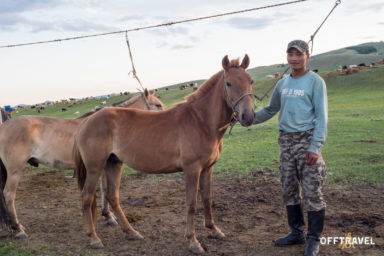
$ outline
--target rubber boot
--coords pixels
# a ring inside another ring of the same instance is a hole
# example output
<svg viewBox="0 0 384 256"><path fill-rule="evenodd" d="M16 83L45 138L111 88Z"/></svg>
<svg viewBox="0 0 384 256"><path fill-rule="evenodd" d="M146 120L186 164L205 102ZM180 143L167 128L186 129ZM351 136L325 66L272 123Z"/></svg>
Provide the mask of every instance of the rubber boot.
<svg viewBox="0 0 384 256"><path fill-rule="evenodd" d="M308 225L307 242L304 256L315 256L319 255L319 239L321 234L323 230L325 213L325 209L318 211L308 211Z"/></svg>
<svg viewBox="0 0 384 256"><path fill-rule="evenodd" d="M281 237L275 240L275 245L278 246L285 246L297 244L304 244L305 242L304 230L305 226L302 210L300 203L299 205L296 205L286 206L287 210L288 223L291 229L291 232L287 235L283 237Z"/></svg>

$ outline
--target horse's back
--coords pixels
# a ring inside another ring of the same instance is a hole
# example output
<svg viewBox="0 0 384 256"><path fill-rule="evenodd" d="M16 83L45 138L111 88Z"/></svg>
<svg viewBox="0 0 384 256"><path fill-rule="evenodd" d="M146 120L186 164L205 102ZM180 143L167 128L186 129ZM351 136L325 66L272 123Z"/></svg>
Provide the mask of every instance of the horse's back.
<svg viewBox="0 0 384 256"><path fill-rule="evenodd" d="M62 169L72 168L73 164L72 158L73 136L81 120L39 116L19 116L6 122L0 132L0 142L4 145L1 150L1 155L7 154L9 159L13 155L19 155L20 161L25 161L31 158L35 158L38 162L43 163L53 168Z"/></svg>

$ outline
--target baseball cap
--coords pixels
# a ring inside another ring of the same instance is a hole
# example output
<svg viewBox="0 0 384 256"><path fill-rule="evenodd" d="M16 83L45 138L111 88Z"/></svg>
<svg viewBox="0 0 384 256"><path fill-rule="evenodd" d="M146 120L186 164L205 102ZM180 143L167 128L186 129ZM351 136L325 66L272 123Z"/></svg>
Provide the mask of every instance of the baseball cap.
<svg viewBox="0 0 384 256"><path fill-rule="evenodd" d="M5 105L5 111L14 111L14 110L11 106L7 105L6 107Z"/></svg>
<svg viewBox="0 0 384 256"><path fill-rule="evenodd" d="M294 48L299 51L303 53L304 52L308 52L309 48L308 44L304 41L300 40L294 40L290 42L287 47L287 52L288 52L290 48Z"/></svg>

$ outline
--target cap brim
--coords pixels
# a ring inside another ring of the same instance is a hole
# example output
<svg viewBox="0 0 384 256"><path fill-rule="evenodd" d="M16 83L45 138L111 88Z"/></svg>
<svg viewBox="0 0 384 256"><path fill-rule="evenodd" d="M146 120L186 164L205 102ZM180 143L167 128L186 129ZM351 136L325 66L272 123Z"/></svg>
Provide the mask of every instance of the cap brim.
<svg viewBox="0 0 384 256"><path fill-rule="evenodd" d="M287 50L287 52L291 49L293 48L297 50L302 53L306 51L297 45L292 45L294 46L290 46Z"/></svg>

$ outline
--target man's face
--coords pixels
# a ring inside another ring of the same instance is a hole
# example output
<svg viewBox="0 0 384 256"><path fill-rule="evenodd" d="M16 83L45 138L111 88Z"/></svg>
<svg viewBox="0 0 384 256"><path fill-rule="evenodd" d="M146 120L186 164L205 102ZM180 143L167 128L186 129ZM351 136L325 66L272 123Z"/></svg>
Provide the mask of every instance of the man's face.
<svg viewBox="0 0 384 256"><path fill-rule="evenodd" d="M12 111L6 111L6 112L8 116L12 115Z"/></svg>
<svg viewBox="0 0 384 256"><path fill-rule="evenodd" d="M294 48L290 48L287 54L287 61L290 66L292 70L299 70L305 68L306 63L309 57L307 53L305 52L303 53Z"/></svg>

